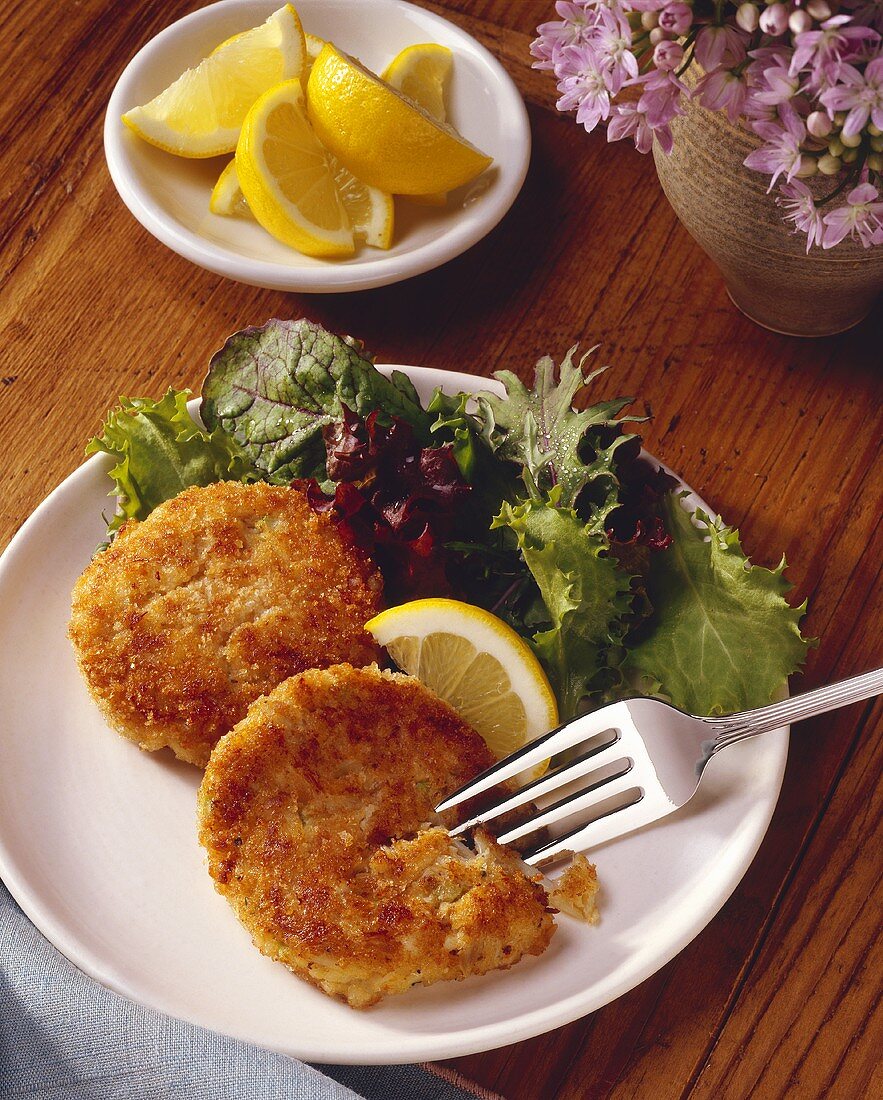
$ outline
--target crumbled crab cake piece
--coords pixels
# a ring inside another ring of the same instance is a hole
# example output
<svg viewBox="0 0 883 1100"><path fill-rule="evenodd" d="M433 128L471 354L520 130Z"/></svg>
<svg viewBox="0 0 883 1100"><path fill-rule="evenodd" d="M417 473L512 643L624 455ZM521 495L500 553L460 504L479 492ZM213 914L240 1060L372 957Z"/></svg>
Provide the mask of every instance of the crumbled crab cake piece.
<svg viewBox="0 0 883 1100"><path fill-rule="evenodd" d="M576 854L555 885L549 896L550 904L560 911L574 918L596 926L600 921L600 915L597 905L597 894L600 886L595 866L582 854Z"/></svg>
<svg viewBox="0 0 883 1100"><path fill-rule="evenodd" d="M305 669L346 662L368 665L381 654L363 624L380 609L381 576L361 552L347 544L327 517L315 514L302 493L289 487L224 482L188 489L157 507L145 520L127 522L111 545L94 558L74 587L69 631L80 668L92 695L111 726L149 751L168 746L182 759L203 767L216 741L245 716L250 703L288 677Z"/></svg>
<svg viewBox="0 0 883 1100"><path fill-rule="evenodd" d="M456 817L439 817L432 808L443 796L494 762L482 738L419 681L399 674L343 665L296 675L253 704L246 717L215 747L199 792L200 840L208 852L209 871L260 949L324 991L361 1009L415 985L465 977L512 966L524 956L543 953L555 929L543 887L528 876L519 858L479 830L474 851L445 831Z"/></svg>

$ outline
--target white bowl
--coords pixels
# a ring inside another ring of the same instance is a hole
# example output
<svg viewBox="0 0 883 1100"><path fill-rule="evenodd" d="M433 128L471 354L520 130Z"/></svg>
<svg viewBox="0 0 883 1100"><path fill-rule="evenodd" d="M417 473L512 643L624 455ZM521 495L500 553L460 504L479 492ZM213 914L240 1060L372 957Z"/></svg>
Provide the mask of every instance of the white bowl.
<svg viewBox="0 0 883 1100"><path fill-rule="evenodd" d="M390 284L435 268L470 248L500 221L521 189L530 157L530 131L524 103L510 78L493 56L470 36L446 20L402 0L296 0L305 30L331 41L378 72L406 45L431 41L450 47L455 55L448 101L450 119L465 137L494 158L494 166L479 179L451 194L446 208L422 207L397 199L395 244L385 252L362 245L352 258L332 261L307 257L275 240L254 222L212 214L207 207L211 190L228 157L193 160L165 153L132 134L121 122L122 113L154 96L226 38L262 22L282 4L282 0L224 0L190 14L165 29L138 52L119 79L109 101L104 130L105 153L111 177L123 201L140 223L166 246L201 267L239 281L272 289L309 292L343 292Z"/></svg>

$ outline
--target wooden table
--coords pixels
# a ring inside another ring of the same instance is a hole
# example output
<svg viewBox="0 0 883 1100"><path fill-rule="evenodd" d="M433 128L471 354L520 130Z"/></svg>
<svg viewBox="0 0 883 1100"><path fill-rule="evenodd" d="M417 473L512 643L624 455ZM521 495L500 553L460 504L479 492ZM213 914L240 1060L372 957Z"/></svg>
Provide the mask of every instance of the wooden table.
<svg viewBox="0 0 883 1100"><path fill-rule="evenodd" d="M8 13L0 69L2 80L0 387L4 456L0 502L0 547L6 543L37 503L82 460L83 444L120 393L159 395L167 385L198 387L209 356L229 332L269 318L306 316L363 339L380 360L487 373L504 366L526 376L541 353L560 353L575 341L601 342L614 389L637 394L656 414L645 430L646 443L742 530L744 542L759 562L772 565L785 550L798 601L809 596L808 631L822 639L797 687L815 685L880 664L883 653L881 474L883 312L842 337L805 342L762 331L734 310L713 267L675 219L659 189L651 160L555 114L552 81L529 69L528 45L535 25L550 15L552 0L449 0L425 5L446 12L500 55L528 99L534 142L532 167L523 193L505 221L471 252L435 272L387 289L333 297L285 295L238 285L194 268L152 239L128 214L111 185L102 153L101 127L107 96L125 62L152 34L199 3L173 0L160 5L85 0L74 4L19 5ZM709 927L664 970L601 1012L538 1039L452 1063L458 1070L510 1100L605 1097L861 1097L882 1094L883 1015L878 1011L883 948L880 932L881 804L877 786L883 763L883 710L878 702L806 724L796 733L780 803L763 846L741 885Z"/></svg>

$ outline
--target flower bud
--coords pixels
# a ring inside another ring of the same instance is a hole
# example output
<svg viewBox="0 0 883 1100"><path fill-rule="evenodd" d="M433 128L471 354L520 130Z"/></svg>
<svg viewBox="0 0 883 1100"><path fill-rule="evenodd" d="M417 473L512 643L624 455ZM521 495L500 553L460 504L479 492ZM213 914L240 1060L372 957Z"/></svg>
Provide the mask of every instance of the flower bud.
<svg viewBox="0 0 883 1100"><path fill-rule="evenodd" d="M828 144L828 150L831 155L835 157L840 157L844 150L844 146L839 137L834 137Z"/></svg>
<svg viewBox="0 0 883 1100"><path fill-rule="evenodd" d="M836 111L834 115L834 120L835 124L838 128L842 127L846 120L847 115L847 111Z"/></svg>
<svg viewBox="0 0 883 1100"><path fill-rule="evenodd" d="M761 30L765 33L775 37L784 34L788 27L789 12L783 3L774 3L760 15L759 23Z"/></svg>
<svg viewBox="0 0 883 1100"><path fill-rule="evenodd" d="M646 11L641 14L640 19L641 25L644 29L649 31L656 27L659 21L659 13L655 11Z"/></svg>
<svg viewBox="0 0 883 1100"><path fill-rule="evenodd" d="M740 4L736 14L736 22L739 27L746 32L751 33L757 29L759 22L759 14L757 6L753 3L748 2Z"/></svg>
<svg viewBox="0 0 883 1100"><path fill-rule="evenodd" d="M792 33L796 35L803 33L811 29L813 25L813 21L810 15L805 11L797 9L791 13L788 20L788 25Z"/></svg>
<svg viewBox="0 0 883 1100"><path fill-rule="evenodd" d="M822 156L818 161L818 171L827 176L833 176L838 174L842 166L842 163L839 157L835 157L830 155Z"/></svg>
<svg viewBox="0 0 883 1100"><path fill-rule="evenodd" d="M662 40L655 46L653 57L653 61L656 68L665 71L670 71L679 67L684 57L684 49L678 42L670 40Z"/></svg>
<svg viewBox="0 0 883 1100"><path fill-rule="evenodd" d="M858 150L855 148L846 148L840 159L842 160L844 164L852 164L858 159Z"/></svg>
<svg viewBox="0 0 883 1100"><path fill-rule="evenodd" d="M869 121L866 127L869 134L873 137L879 137L883 136L883 131L879 128L871 121Z"/></svg>
<svg viewBox="0 0 883 1100"><path fill-rule="evenodd" d="M810 0L806 7L807 12L815 19L820 21L825 20L831 17L832 11L830 5L824 0Z"/></svg>
<svg viewBox="0 0 883 1100"><path fill-rule="evenodd" d="M879 152L871 153L867 158L866 163L869 169L873 171L883 173L883 153Z"/></svg>
<svg viewBox="0 0 883 1100"><path fill-rule="evenodd" d="M826 137L831 133L832 127L832 123L830 117L823 111L814 111L807 116L806 124L808 132L815 137L822 138Z"/></svg>
<svg viewBox="0 0 883 1100"><path fill-rule="evenodd" d="M871 149L875 152L883 152L883 135L871 137L870 142Z"/></svg>
<svg viewBox="0 0 883 1100"><path fill-rule="evenodd" d="M807 178L816 174L818 166L816 158L809 156L802 156L800 162L796 175L800 178Z"/></svg>
<svg viewBox="0 0 883 1100"><path fill-rule="evenodd" d="M842 132L839 136L841 141L846 148L856 148L861 144L862 138L861 133L849 135Z"/></svg>
<svg viewBox="0 0 883 1100"><path fill-rule="evenodd" d="M668 4L659 14L659 26L669 34L679 37L686 34L692 25L693 21L693 9L680 0Z"/></svg>
<svg viewBox="0 0 883 1100"><path fill-rule="evenodd" d="M662 27L657 26L650 32L649 37L650 43L655 46L665 40L666 40L666 32L660 28Z"/></svg>

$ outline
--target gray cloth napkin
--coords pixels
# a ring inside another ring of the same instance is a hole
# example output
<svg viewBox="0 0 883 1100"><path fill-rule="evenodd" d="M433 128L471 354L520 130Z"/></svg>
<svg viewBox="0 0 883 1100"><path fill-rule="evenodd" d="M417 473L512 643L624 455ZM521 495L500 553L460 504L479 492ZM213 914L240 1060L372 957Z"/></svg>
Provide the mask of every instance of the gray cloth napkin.
<svg viewBox="0 0 883 1100"><path fill-rule="evenodd" d="M360 1100L474 1100L475 1095L417 1066L360 1067L323 1065L320 1071L298 1061L189 1025L119 997L83 974L44 939L25 916L0 881L0 1099L5 1100L130 1100Z"/></svg>

